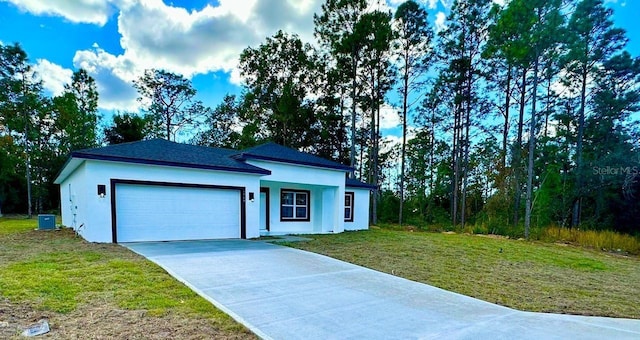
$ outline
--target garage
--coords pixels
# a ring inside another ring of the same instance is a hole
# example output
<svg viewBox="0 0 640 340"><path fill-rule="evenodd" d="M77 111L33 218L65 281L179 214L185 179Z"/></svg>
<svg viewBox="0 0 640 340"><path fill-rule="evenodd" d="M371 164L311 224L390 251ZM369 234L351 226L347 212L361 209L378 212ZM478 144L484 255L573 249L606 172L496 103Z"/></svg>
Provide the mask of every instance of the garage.
<svg viewBox="0 0 640 340"><path fill-rule="evenodd" d="M130 242L241 238L245 238L244 225L243 196L244 188L207 185L112 180L111 186L112 190L113 237L113 242Z"/></svg>

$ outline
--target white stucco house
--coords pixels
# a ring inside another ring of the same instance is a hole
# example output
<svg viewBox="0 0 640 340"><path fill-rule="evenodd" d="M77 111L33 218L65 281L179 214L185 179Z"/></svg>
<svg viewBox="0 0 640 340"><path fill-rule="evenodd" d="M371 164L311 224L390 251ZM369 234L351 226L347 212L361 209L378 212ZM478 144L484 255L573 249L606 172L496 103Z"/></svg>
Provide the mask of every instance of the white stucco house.
<svg viewBox="0 0 640 340"><path fill-rule="evenodd" d="M349 178L351 167L272 143L265 144L245 150L234 150L196 146L156 139L74 151L54 182L60 185L62 224L71 227L87 240L93 242L132 242L232 238L253 238L270 235L328 233L367 229L369 224L369 199L372 186Z"/></svg>

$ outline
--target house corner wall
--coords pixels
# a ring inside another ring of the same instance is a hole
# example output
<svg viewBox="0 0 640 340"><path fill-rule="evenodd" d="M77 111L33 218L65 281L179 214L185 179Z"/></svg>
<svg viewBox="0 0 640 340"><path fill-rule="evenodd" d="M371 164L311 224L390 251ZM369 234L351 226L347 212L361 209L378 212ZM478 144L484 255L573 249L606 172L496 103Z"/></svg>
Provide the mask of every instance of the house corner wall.
<svg viewBox="0 0 640 340"><path fill-rule="evenodd" d="M353 222L344 222L344 229L352 231L357 230L367 230L369 227L370 194L370 190L365 188L352 188L350 187L345 190L349 192L354 192L354 217Z"/></svg>
<svg viewBox="0 0 640 340"><path fill-rule="evenodd" d="M345 185L341 184L335 191L335 196L333 204L334 218L334 226L333 233L341 233L345 231L344 209L345 197Z"/></svg>
<svg viewBox="0 0 640 340"><path fill-rule="evenodd" d="M61 211L62 221L62 225L66 227L71 228L87 240L87 230L86 226L91 224L90 220L91 216L87 211L85 185L86 187L86 165L83 163L60 184Z"/></svg>

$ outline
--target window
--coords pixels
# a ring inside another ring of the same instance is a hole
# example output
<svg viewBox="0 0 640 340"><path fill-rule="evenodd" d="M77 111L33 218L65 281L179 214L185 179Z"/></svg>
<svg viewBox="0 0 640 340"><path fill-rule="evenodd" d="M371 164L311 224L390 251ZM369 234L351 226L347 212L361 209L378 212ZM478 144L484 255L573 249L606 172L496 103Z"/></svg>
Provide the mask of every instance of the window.
<svg viewBox="0 0 640 340"><path fill-rule="evenodd" d="M354 192L346 192L345 195L345 211L344 218L345 222L353 222L354 218L353 219L354 197Z"/></svg>
<svg viewBox="0 0 640 340"><path fill-rule="evenodd" d="M287 190L283 189L281 192L281 221L310 221L310 192L302 190Z"/></svg>

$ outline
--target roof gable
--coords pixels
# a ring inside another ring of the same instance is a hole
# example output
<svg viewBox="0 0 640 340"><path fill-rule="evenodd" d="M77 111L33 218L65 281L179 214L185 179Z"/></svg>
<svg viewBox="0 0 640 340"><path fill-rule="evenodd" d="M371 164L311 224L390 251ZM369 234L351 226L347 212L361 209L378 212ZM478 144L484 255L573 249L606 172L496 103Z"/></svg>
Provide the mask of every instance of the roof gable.
<svg viewBox="0 0 640 340"><path fill-rule="evenodd" d="M171 166L215 170L240 172L258 174L270 174L270 171L244 163L231 157L236 151L227 149L206 147L173 142L162 139L149 140L119 144L90 149L86 149L72 152L71 157L77 158L112 161Z"/></svg>
<svg viewBox="0 0 640 340"><path fill-rule="evenodd" d="M272 142L267 143L243 150L235 155L234 158L241 160L245 160L250 159L271 161L287 163L298 165L302 165L348 171L353 171L353 168L348 166L307 153L301 152L294 149L282 146Z"/></svg>

